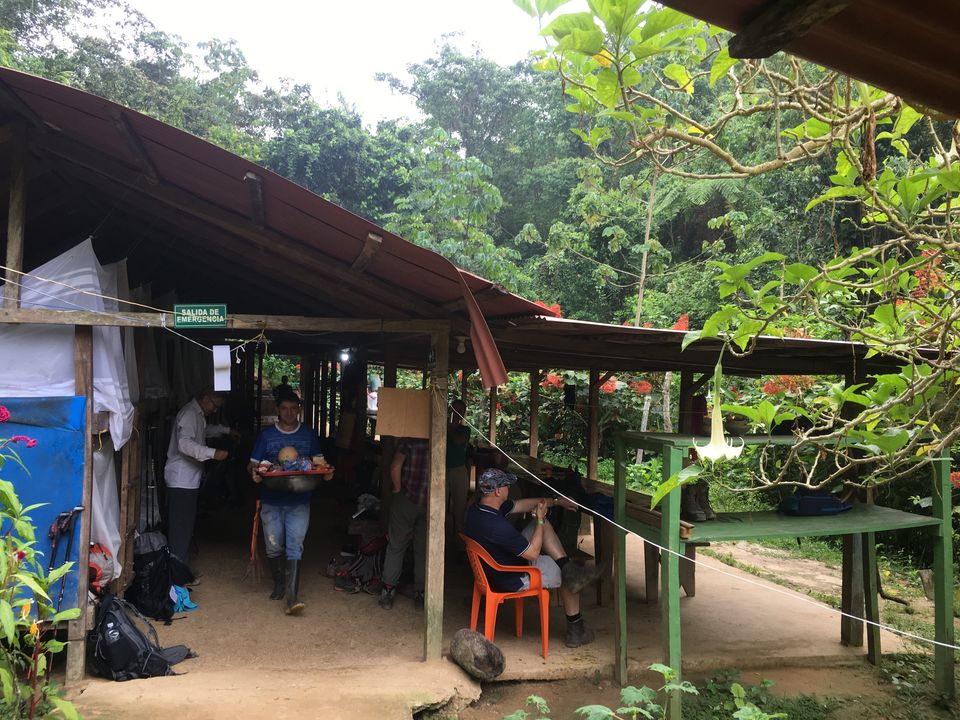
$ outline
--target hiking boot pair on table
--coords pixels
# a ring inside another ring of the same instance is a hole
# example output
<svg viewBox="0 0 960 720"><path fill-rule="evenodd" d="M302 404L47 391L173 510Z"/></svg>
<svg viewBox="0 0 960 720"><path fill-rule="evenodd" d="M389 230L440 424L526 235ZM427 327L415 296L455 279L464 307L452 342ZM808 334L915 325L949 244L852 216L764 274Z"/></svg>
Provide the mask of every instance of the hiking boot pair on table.
<svg viewBox="0 0 960 720"><path fill-rule="evenodd" d="M704 480L681 488L681 519L690 522L702 522L716 519L717 515L710 505L709 500L709 484Z"/></svg>

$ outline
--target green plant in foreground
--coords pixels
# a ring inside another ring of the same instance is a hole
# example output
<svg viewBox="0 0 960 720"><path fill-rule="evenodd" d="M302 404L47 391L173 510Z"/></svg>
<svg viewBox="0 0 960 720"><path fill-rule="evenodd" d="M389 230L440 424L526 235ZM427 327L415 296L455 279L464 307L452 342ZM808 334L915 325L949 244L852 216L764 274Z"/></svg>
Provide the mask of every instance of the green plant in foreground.
<svg viewBox="0 0 960 720"><path fill-rule="evenodd" d="M12 482L0 480L0 684L2 688L3 702L0 717L12 719L59 716L70 719L79 717L72 704L60 697L48 674L48 657L63 650L65 643L58 641L47 631L58 623L80 616L78 608L56 613L49 595L50 589L70 571L73 563L67 562L47 574L39 561L34 527L28 514L39 505L22 507ZM29 449L37 444L36 440L17 435L0 439L0 471L9 460L26 469L15 447L22 442ZM10 414L6 407L0 406L0 424L9 419Z"/></svg>

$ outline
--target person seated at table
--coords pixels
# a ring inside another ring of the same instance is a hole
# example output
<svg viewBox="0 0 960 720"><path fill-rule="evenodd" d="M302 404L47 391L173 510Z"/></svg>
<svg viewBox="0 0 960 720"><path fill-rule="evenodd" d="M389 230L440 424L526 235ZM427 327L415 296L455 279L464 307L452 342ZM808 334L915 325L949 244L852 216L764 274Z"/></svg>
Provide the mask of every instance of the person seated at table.
<svg viewBox="0 0 960 720"><path fill-rule="evenodd" d="M595 632L587 627L580 611L580 590L600 576L599 568L574 562L569 558L553 528L545 519L547 510L554 505L575 510L577 505L565 499L539 498L508 499L509 489L517 480L516 476L495 468L483 471L477 482L478 498L468 510L465 525L465 535L476 541L488 551L495 561L503 565L533 565L541 571L543 587L549 589L558 587L566 616L567 624L565 643L567 647L578 647L593 642ZM499 592L512 592L529 588L529 574L499 572L485 567L488 581L493 589ZM512 525L506 516L520 513L533 513L534 517L521 532Z"/></svg>

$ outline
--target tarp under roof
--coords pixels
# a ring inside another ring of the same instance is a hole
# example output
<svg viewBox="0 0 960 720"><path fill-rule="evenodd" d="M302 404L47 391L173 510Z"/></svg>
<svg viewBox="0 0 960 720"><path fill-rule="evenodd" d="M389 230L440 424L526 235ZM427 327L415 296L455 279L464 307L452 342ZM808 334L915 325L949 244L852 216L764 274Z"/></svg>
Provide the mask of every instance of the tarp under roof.
<svg viewBox="0 0 960 720"><path fill-rule="evenodd" d="M960 117L960 2L953 0L852 0L834 15L817 24L783 48L786 52L832 68L954 117ZM734 32L740 32L764 11L777 6L798 5L777 0L662 0L663 4Z"/></svg>

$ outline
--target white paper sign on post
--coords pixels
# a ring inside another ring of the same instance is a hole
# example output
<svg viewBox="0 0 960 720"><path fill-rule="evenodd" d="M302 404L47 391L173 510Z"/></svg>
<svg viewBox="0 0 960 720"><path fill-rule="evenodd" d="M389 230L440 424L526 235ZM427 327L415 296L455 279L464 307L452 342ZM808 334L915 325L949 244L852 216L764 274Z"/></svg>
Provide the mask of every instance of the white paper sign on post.
<svg viewBox="0 0 960 720"><path fill-rule="evenodd" d="M227 345L213 345L214 390L218 392L231 391L231 366L230 347Z"/></svg>

